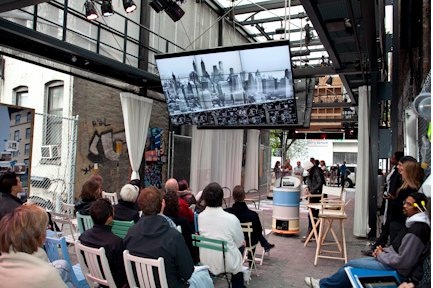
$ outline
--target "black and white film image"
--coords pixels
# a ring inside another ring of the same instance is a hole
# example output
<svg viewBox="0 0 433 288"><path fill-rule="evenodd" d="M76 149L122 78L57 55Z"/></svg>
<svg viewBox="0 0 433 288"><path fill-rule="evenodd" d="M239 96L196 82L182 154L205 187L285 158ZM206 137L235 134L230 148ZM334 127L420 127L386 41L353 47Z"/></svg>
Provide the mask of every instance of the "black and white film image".
<svg viewBox="0 0 433 288"><path fill-rule="evenodd" d="M157 60L158 69L172 122L176 125L188 124L201 125L260 125L297 124L296 105L294 95L289 47L280 47L260 48L237 51L216 53L161 59Z"/></svg>

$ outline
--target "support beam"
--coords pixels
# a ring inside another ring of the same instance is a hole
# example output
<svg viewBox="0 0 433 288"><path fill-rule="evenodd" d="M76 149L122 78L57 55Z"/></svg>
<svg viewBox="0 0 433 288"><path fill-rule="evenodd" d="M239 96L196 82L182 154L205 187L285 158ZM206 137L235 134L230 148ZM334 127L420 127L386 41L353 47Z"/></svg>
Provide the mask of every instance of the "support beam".
<svg viewBox="0 0 433 288"><path fill-rule="evenodd" d="M253 19L246 21L239 22L239 24L244 25L253 25L258 24L271 22L275 22L284 21L284 16L280 16L282 17L275 17L259 19ZM308 17L306 13L298 13L296 14L290 15L290 18L288 15L287 19L291 19L291 20L296 19L300 19ZM288 32L293 32L291 31L290 31Z"/></svg>
<svg viewBox="0 0 433 288"><path fill-rule="evenodd" d="M264 8L268 10L284 8L285 6L285 0L268 0L270 1L259 2L254 4L240 5L239 6L235 8L235 15L264 11ZM296 6L301 5L301 1L299 0L292 0L291 3L292 6Z"/></svg>
<svg viewBox="0 0 433 288"><path fill-rule="evenodd" d="M4 1L0 1L0 13L1 13L13 10L30 6L39 4L40 3L49 2L49 0L2 0Z"/></svg>

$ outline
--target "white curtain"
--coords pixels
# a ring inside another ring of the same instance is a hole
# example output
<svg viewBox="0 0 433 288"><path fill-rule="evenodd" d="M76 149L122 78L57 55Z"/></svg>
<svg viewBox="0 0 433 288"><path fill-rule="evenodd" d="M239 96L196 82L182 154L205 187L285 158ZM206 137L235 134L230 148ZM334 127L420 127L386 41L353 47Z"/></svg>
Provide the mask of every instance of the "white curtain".
<svg viewBox="0 0 433 288"><path fill-rule="evenodd" d="M241 185L242 156L243 134L243 130L200 130L193 126L192 131L190 187L195 194L204 189L206 185L212 182L217 182L223 187L228 187L232 190L235 185Z"/></svg>
<svg viewBox="0 0 433 288"><path fill-rule="evenodd" d="M365 85L359 88L358 107L358 152L357 156L356 187L354 217L353 234L358 237L366 237L369 231L368 222L368 213L369 209L368 204L369 175L368 171L369 165L369 125L370 121L369 114L369 91Z"/></svg>
<svg viewBox="0 0 433 288"><path fill-rule="evenodd" d="M259 144L260 146L259 140L260 130L248 130L247 135L246 153L245 170L245 176L244 187L245 191L252 189L258 189L258 171L259 149Z"/></svg>
<svg viewBox="0 0 433 288"><path fill-rule="evenodd" d="M138 171L143 157L151 112L153 100L130 93L120 93L121 102L124 121L126 139L129 157L132 169L131 179L140 179Z"/></svg>

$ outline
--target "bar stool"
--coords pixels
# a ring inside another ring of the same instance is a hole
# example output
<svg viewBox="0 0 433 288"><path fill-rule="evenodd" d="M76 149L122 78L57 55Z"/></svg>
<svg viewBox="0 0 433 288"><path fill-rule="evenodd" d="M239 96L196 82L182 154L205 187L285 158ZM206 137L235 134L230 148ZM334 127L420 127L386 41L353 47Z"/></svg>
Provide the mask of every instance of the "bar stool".
<svg viewBox="0 0 433 288"><path fill-rule="evenodd" d="M339 200L327 199L323 199L321 205L321 210L319 214L320 228L319 236L317 241L317 245L315 259L314 264L316 267L318 258L335 259L340 260L344 260L347 264L347 257L346 244L344 230L344 220L348 218L344 210L345 206L344 201ZM332 225L334 220L339 220L340 224L340 238L339 240L334 230ZM338 251L323 250L323 246L327 246L329 245L337 245ZM325 243L325 240L329 232L331 231L333 238L335 242ZM340 254L337 256L328 256L330 254ZM325 233L324 234L325 221L327 225ZM328 255L322 255L322 253L327 253Z"/></svg>

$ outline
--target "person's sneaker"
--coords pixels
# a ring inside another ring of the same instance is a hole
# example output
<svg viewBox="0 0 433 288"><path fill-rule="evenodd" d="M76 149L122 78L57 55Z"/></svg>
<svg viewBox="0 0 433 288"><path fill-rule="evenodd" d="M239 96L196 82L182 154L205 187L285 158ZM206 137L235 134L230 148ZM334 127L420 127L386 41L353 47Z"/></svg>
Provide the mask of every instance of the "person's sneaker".
<svg viewBox="0 0 433 288"><path fill-rule="evenodd" d="M275 247L275 245L273 244L268 243L268 244L265 248L265 252L269 252L271 249Z"/></svg>
<svg viewBox="0 0 433 288"><path fill-rule="evenodd" d="M366 256L373 256L373 254L374 250L372 249L368 250L361 250L361 253Z"/></svg>
<svg viewBox="0 0 433 288"><path fill-rule="evenodd" d="M317 279L310 277L305 277L305 279L304 280L307 285L312 288L320 288L319 279Z"/></svg>

